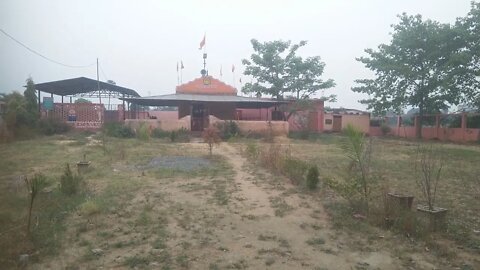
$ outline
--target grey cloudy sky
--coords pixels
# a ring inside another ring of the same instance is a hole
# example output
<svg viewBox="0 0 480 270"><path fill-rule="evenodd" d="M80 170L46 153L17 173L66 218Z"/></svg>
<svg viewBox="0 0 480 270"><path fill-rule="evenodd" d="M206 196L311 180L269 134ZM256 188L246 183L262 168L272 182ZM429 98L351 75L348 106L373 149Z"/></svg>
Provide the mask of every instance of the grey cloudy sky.
<svg viewBox="0 0 480 270"><path fill-rule="evenodd" d="M405 12L409 14L421 14L426 18L448 23L454 22L456 17L466 15L470 8L470 0L381 0L249 1L208 0L198 1L101 1L97 0L69 1L59 0L43 1L1 0L0 5L0 28L32 48L54 60L71 65L87 65L95 62L98 56L104 73L100 73L100 80L112 79L119 85L135 89L142 95L153 95L173 93L177 83L176 62L184 60L183 82L199 77L202 63L202 52L197 49L205 31L207 35L208 68L211 76L219 77L220 65L224 66L222 80L233 85L231 69L233 63L236 67L236 85L239 89L239 76L244 83L250 79L240 75L243 71L241 59L248 58L252 52L250 39L255 38L264 41L279 39L294 41L307 40L309 45L301 49L300 54L306 56L320 55L327 66L323 77L335 79L337 86L324 94L338 94L338 102L329 105L365 109L357 100L363 96L350 91L355 79L367 77L371 75L355 58L363 55L363 50L389 41L390 25L398 22L396 15ZM67 68L47 61L31 53L0 33L0 93L23 89L25 79L30 75L36 83L82 76L96 78L96 66L85 68Z"/></svg>

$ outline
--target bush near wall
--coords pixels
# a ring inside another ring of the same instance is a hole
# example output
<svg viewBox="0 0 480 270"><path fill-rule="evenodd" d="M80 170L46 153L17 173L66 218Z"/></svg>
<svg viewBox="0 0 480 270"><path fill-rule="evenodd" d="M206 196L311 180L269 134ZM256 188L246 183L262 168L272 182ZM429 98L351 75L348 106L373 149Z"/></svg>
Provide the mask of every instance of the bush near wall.
<svg viewBox="0 0 480 270"><path fill-rule="evenodd" d="M150 138L150 130L148 124L144 123L142 123L138 129L136 131L137 138L144 141L148 141Z"/></svg>
<svg viewBox="0 0 480 270"><path fill-rule="evenodd" d="M151 136L154 138L169 138L170 134L170 132L162 130L163 129L158 128L154 128L152 131Z"/></svg>
<svg viewBox="0 0 480 270"><path fill-rule="evenodd" d="M215 124L216 128L220 131L220 136L223 140L227 140L233 137L236 137L241 135L240 133L240 129L237 123L231 120L227 120L223 122L219 122Z"/></svg>
<svg viewBox="0 0 480 270"><path fill-rule="evenodd" d="M112 137L125 138L131 138L135 137L135 133L133 129L128 126L126 126L121 123L117 122L112 122L114 123L105 123L103 127L103 132L107 135Z"/></svg>
<svg viewBox="0 0 480 270"><path fill-rule="evenodd" d="M288 157L283 160L282 173L290 179L292 183L296 185L301 184L305 181L305 175L309 167L308 163L302 160L290 157Z"/></svg>
<svg viewBox="0 0 480 270"><path fill-rule="evenodd" d="M171 131L169 135L171 142L189 142L190 140L190 133L187 129L183 128L182 128L175 131Z"/></svg>
<svg viewBox="0 0 480 270"><path fill-rule="evenodd" d="M54 119L39 119L37 123L37 127L40 133L44 135L48 135L61 134L65 133L71 130L71 126L68 124L62 121Z"/></svg>
<svg viewBox="0 0 480 270"><path fill-rule="evenodd" d="M151 132L151 137L155 138L159 138L161 139L166 138L170 139L171 142L189 142L190 140L190 133L187 129L183 128L177 129L179 130L170 131L166 131L159 128L154 128Z"/></svg>

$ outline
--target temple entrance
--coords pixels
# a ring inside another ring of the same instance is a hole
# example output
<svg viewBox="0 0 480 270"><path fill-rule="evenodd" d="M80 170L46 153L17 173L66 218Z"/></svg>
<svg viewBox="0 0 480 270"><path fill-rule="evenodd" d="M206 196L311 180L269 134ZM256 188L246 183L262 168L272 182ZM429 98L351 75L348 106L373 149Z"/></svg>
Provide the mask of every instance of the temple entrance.
<svg viewBox="0 0 480 270"><path fill-rule="evenodd" d="M342 130L342 116L340 115L334 115L333 118L333 126L332 131L337 132L341 132Z"/></svg>
<svg viewBox="0 0 480 270"><path fill-rule="evenodd" d="M191 124L191 130L194 131L203 131L204 127L206 112L206 108L205 110L204 104L192 104Z"/></svg>

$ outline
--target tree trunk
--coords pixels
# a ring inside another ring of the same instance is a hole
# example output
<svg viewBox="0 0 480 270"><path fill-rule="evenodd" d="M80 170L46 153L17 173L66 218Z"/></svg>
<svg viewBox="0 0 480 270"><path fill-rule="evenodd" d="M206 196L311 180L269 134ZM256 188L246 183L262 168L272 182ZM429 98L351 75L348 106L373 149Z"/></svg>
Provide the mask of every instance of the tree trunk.
<svg viewBox="0 0 480 270"><path fill-rule="evenodd" d="M422 136L423 118L424 112L423 97L422 100L419 105L419 109L418 122L417 120L415 124L416 132L416 137L421 140Z"/></svg>
<svg viewBox="0 0 480 270"><path fill-rule="evenodd" d="M31 219L32 211L33 207L34 195L31 194L30 201L28 217L27 226L27 235L30 235L30 229Z"/></svg>

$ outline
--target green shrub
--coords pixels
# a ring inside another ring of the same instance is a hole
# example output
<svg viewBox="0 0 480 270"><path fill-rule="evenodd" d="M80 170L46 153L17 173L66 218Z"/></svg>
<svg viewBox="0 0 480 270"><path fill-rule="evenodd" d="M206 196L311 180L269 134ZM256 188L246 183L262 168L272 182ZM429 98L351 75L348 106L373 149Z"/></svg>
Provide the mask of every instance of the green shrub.
<svg viewBox="0 0 480 270"><path fill-rule="evenodd" d="M158 138L169 138L171 133L167 131L163 131L162 129L158 128L154 128L151 133L151 137Z"/></svg>
<svg viewBox="0 0 480 270"><path fill-rule="evenodd" d="M65 122L55 119L39 119L37 123L37 127L40 133L45 135L49 135L60 134L68 132L71 128L71 126Z"/></svg>
<svg viewBox="0 0 480 270"><path fill-rule="evenodd" d="M236 122L231 120L227 120L222 123L217 123L216 126L220 132L220 136L222 140L227 140L233 137L236 137L240 135L240 130Z"/></svg>
<svg viewBox="0 0 480 270"><path fill-rule="evenodd" d="M170 137L171 142L189 142L190 140L190 133L186 128L182 128L175 131L171 131L169 134L169 139Z"/></svg>
<svg viewBox="0 0 480 270"><path fill-rule="evenodd" d="M313 190L317 188L319 181L319 171L317 166L311 166L308 170L308 171L306 179L306 185L308 189Z"/></svg>
<svg viewBox="0 0 480 270"><path fill-rule="evenodd" d="M64 173L60 178L60 188L61 192L67 195L72 195L78 193L80 186L81 181L81 177L79 175L75 175L71 170L69 165L67 162Z"/></svg>
<svg viewBox="0 0 480 270"><path fill-rule="evenodd" d="M29 195L29 208L27 226L27 234L30 234L30 228L32 212L34 201L38 192L42 190L46 185L46 177L42 174L35 174L33 178L29 178L25 177L24 181L25 181Z"/></svg>
<svg viewBox="0 0 480 270"><path fill-rule="evenodd" d="M293 184L297 185L303 183L305 178L305 174L308 168L308 164L304 161L299 159L288 157L284 159L282 169L282 174L283 174L289 178Z"/></svg>
<svg viewBox="0 0 480 270"><path fill-rule="evenodd" d="M142 122L136 133L138 139L145 141L148 141L150 138L150 132L148 124Z"/></svg>
<svg viewBox="0 0 480 270"><path fill-rule="evenodd" d="M177 135L178 137L177 131L171 131L169 134L169 138L171 142L175 142L177 139Z"/></svg>
<svg viewBox="0 0 480 270"><path fill-rule="evenodd" d="M87 216L91 216L96 214L100 212L100 208L97 202L93 200L90 200L86 201L79 206L79 210L81 214Z"/></svg>
<svg viewBox="0 0 480 270"><path fill-rule="evenodd" d="M258 160L257 159L259 155L259 151L258 146L254 143L248 143L246 146L245 153L248 159L254 160Z"/></svg>
<svg viewBox="0 0 480 270"><path fill-rule="evenodd" d="M328 179L326 182L330 187L350 202L352 208L356 208L360 207L358 210L368 215L370 196L371 192L381 178L381 176L372 172L372 160L373 146L372 139L366 139L365 135L359 130L349 124L344 131L346 135L346 140L340 145L345 155L350 160L347 170L347 174L342 182L334 179Z"/></svg>
<svg viewBox="0 0 480 270"><path fill-rule="evenodd" d="M103 129L104 133L109 136L113 137L122 138L131 138L135 137L135 133L133 129L128 126L126 126L121 123L117 122L112 122L114 123L108 123L104 124Z"/></svg>
<svg viewBox="0 0 480 270"><path fill-rule="evenodd" d="M390 133L391 131L390 125L389 127L386 123L382 123L380 126L381 131L384 136Z"/></svg>

